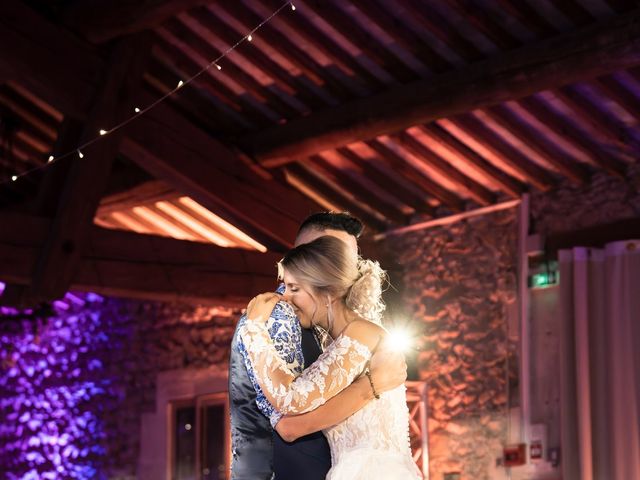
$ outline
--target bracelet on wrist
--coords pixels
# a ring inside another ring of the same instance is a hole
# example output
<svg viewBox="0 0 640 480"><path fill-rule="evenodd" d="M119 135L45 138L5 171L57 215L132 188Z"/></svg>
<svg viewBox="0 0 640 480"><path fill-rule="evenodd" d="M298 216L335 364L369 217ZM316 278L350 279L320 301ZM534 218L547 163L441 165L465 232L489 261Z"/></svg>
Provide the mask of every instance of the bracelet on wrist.
<svg viewBox="0 0 640 480"><path fill-rule="evenodd" d="M375 399L379 399L381 397L380 396L375 389L370 370L368 368L366 371L365 369L365 374L367 377L372 391Z"/></svg>

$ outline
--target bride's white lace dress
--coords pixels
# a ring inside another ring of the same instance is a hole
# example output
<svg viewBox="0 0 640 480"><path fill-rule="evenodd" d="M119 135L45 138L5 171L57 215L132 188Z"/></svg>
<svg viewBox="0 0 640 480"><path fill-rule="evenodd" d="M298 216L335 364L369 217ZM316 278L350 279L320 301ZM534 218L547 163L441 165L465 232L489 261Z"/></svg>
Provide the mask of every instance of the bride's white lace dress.
<svg viewBox="0 0 640 480"><path fill-rule="evenodd" d="M291 327L300 328L295 323L281 322L282 317L296 318L287 303L279 302L280 315L274 315L266 321L247 321L239 329L245 349L244 354L251 378L257 379L273 401L272 425L276 425L282 415L304 413L312 410L323 404L363 374L371 357L370 350L356 339L344 334L327 344L323 353L315 363L301 373L300 366L286 360L292 358L290 342ZM333 466L326 478L332 480L406 480L423 478L412 459L409 442L409 416L404 385L381 394L380 399L369 402L366 406L344 421L324 431L331 449Z"/></svg>

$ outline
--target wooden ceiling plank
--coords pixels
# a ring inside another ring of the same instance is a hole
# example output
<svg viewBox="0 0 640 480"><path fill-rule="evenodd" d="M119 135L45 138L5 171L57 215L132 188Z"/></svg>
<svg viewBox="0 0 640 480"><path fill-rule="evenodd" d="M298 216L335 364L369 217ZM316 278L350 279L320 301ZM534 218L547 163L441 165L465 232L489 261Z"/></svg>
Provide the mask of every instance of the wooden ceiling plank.
<svg viewBox="0 0 640 480"><path fill-rule="evenodd" d="M353 97L352 93L341 83L331 76L330 72L324 71L323 67L319 65L311 55L274 27L267 22L260 30L253 42L259 49L263 42L274 48L292 64L302 72L317 85L323 87L334 97L342 101ZM222 2L216 5L250 29L261 23L263 19L248 8L236 2Z"/></svg>
<svg viewBox="0 0 640 480"><path fill-rule="evenodd" d="M625 164L611 154L603 150L602 146L588 135L586 135L573 124L565 120L551 109L538 98L534 97L528 97L518 102L524 109L542 123L556 131L561 133L566 140L589 157L594 164L602 168L606 171L617 176L621 176L626 169Z"/></svg>
<svg viewBox="0 0 640 480"><path fill-rule="evenodd" d="M468 193L475 201L484 206L494 203L496 199L494 194L485 187L465 175L445 160L440 157L408 133L403 132L390 137L395 141L399 142L400 145L451 181L468 192Z"/></svg>
<svg viewBox="0 0 640 480"><path fill-rule="evenodd" d="M364 142L381 157L379 160L385 162L393 170L415 184L420 188L437 199L449 208L456 212L464 211L464 203L458 196L444 188L436 182L412 168L402 157L378 140Z"/></svg>
<svg viewBox="0 0 640 480"><path fill-rule="evenodd" d="M96 0L89 2L78 0L69 3L61 15L66 24L93 43L103 43L118 37L153 28L183 11L208 3L208 0L145 0L132 2L128 0Z"/></svg>
<svg viewBox="0 0 640 480"><path fill-rule="evenodd" d="M329 186L316 176L315 176L298 164L289 164L285 170L285 174L293 176L299 182L306 185L311 189L317 192L332 204L339 206L341 210L350 212L356 216L370 228L377 232L385 231L387 227L385 223L375 216L369 211L363 208L342 192L335 189Z"/></svg>
<svg viewBox="0 0 640 480"><path fill-rule="evenodd" d="M486 160L435 122L430 124L421 126L421 132L429 137L431 141L437 142L441 145L453 152L462 160L480 171L494 182L498 184L501 189L514 198L519 198L526 190L526 186Z"/></svg>
<svg viewBox="0 0 640 480"><path fill-rule="evenodd" d="M362 175L374 182L379 186L389 191L390 195L399 199L399 201L414 209L416 213L431 216L435 216L435 209L428 204L424 197L415 194L409 190L397 179L395 175L389 175L390 169L380 170L381 162L376 161L363 158L349 148L344 147L337 150L337 153L350 161L362 170Z"/></svg>
<svg viewBox="0 0 640 480"><path fill-rule="evenodd" d="M400 131L412 126L486 107L541 91L630 67L640 62L640 8L624 16L614 18L513 51L503 53L485 61L475 63L457 71L442 74L433 79L422 80L390 89L386 92L359 99L294 120L285 125L272 128L247 136L242 143L243 149L259 161L281 157L303 157L358 141L370 139L383 134Z"/></svg>
<svg viewBox="0 0 640 480"><path fill-rule="evenodd" d="M238 52L257 67L268 75L281 90L296 96L304 104L313 109L319 108L327 104L322 97L299 78L291 75L276 62L253 45L242 44L238 48ZM194 16L194 20L229 45L233 45L238 39L238 34L208 9L202 8Z"/></svg>
<svg viewBox="0 0 640 480"><path fill-rule="evenodd" d="M578 185L584 185L590 180L590 174L577 159L569 157L566 153L539 134L531 126L524 126L517 116L504 106L500 106L492 107L483 111L488 117L517 138L542 157L551 165L558 169L562 174Z"/></svg>
<svg viewBox="0 0 640 480"><path fill-rule="evenodd" d="M224 62L223 69L219 72L214 68L209 71L215 75L221 74L231 78L249 93L255 97L257 101L263 104L280 115L280 118L294 118L301 115L301 112L286 102L276 93L260 84L250 75L229 60ZM205 59L210 59L219 57L222 53L215 48L201 37L196 35L193 31L184 24L176 19L163 24L163 28L168 30L174 36L180 39L183 45L194 52L199 56Z"/></svg>
<svg viewBox="0 0 640 480"><path fill-rule="evenodd" d="M341 33L370 59L375 62L402 84L417 79L419 75L381 44L378 38L365 29L343 12L337 4L321 0L308 0L304 4L337 31Z"/></svg>
<svg viewBox="0 0 640 480"><path fill-rule="evenodd" d="M429 45L418 35L412 32L410 29L394 20L392 14L390 13L375 0L351 0L363 14L376 24L384 31L390 35L407 50L411 52L434 73L440 73L454 68L454 65L448 60L442 56ZM392 8L396 8L394 4Z"/></svg>
<svg viewBox="0 0 640 480"><path fill-rule="evenodd" d="M486 37L500 49L504 50L508 50L516 48L520 46L521 42L504 28L490 13L486 11L486 6L476 0L448 0L447 5L458 13L463 18Z"/></svg>
<svg viewBox="0 0 640 480"><path fill-rule="evenodd" d="M482 51L478 49L476 45L461 34L458 29L452 26L450 20L440 13L438 10L428 3L422 2L419 0L407 0L402 7L425 29L445 43L463 59L470 63L479 60L485 56Z"/></svg>
<svg viewBox="0 0 640 480"><path fill-rule="evenodd" d="M543 191L547 191L555 182L551 175L545 170L534 163L518 150L506 142L480 121L470 115L462 115L450 120L459 128L478 141L527 179L530 184Z"/></svg>
<svg viewBox="0 0 640 480"><path fill-rule="evenodd" d="M624 138L624 126L620 122L600 109L588 99L574 86L568 86L553 91L553 93L569 107L573 110L579 111L584 119L588 119L589 123L599 132L604 135L614 144L624 151L629 151L629 148L622 139ZM603 97L607 96L597 84L591 83L590 87Z"/></svg>
<svg viewBox="0 0 640 480"><path fill-rule="evenodd" d="M307 20L304 14L301 13L295 16L287 15L280 16L278 20L284 23L292 29L299 35L311 44L336 64L342 67L343 69L354 73L359 81L364 83L374 90L380 90L385 84L368 69L359 63L352 55L347 52L329 36L325 34L313 23ZM281 5L280 0L263 0L270 8L274 9Z"/></svg>
<svg viewBox="0 0 640 480"><path fill-rule="evenodd" d="M327 179L352 195L361 203L366 203L373 210L380 213L392 223L398 225L404 225L408 222L406 216L398 209L379 198L374 193L354 179L348 178L345 173L331 165L328 161L319 156L313 156L298 163L303 165L308 169L312 169L317 175Z"/></svg>
<svg viewBox="0 0 640 480"><path fill-rule="evenodd" d="M198 77L198 85L206 88L207 92L215 96L224 103L226 103L233 108L239 107L240 111L250 123L263 128L276 124L276 119L271 117L264 111L254 104L245 96L239 95L235 92L218 77L209 74ZM193 75L203 67L197 63L191 58L185 55L180 45L182 40L173 36L166 29L157 29L157 38L155 47L162 50L164 54L168 55L169 62L177 67L188 75Z"/></svg>
<svg viewBox="0 0 640 480"><path fill-rule="evenodd" d="M598 78L594 81L600 88L606 91L607 95L615 100L622 108L626 110L639 120L640 118L640 101L636 95L635 95L621 84L616 78L610 75Z"/></svg>

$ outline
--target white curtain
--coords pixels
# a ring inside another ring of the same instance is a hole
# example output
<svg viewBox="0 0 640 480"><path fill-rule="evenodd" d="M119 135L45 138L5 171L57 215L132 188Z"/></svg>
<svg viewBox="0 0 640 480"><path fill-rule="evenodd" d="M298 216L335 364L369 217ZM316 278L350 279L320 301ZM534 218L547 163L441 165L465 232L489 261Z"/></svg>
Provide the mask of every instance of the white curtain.
<svg viewBox="0 0 640 480"><path fill-rule="evenodd" d="M569 480L640 480L640 240L616 242L606 245L604 249L576 248L559 252L560 276L560 320L561 324L560 355L562 462L563 478Z"/></svg>

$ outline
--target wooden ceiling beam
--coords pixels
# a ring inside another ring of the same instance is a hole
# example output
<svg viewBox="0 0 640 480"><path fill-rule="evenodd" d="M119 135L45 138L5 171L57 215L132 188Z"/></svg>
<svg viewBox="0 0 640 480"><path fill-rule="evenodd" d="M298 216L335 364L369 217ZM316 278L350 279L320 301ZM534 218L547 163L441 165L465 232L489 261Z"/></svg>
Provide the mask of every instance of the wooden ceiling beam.
<svg viewBox="0 0 640 480"><path fill-rule="evenodd" d="M273 128L247 136L241 144L243 149L264 164L284 158L290 159L303 157L381 135L400 131L409 127L523 97L544 90L569 84L640 64L640 8L626 15L607 20L512 51L499 54L495 57L437 77L392 88L385 92L349 102L337 107L327 109Z"/></svg>
<svg viewBox="0 0 640 480"><path fill-rule="evenodd" d="M189 196L270 248L281 250L291 247L298 225L307 215L317 210L317 205L291 189L285 188L274 179L265 179L259 176L241 161L236 153L179 117L167 105L158 105L144 116L128 125L127 136L123 142L123 154L158 179L162 179L181 193Z"/></svg>
<svg viewBox="0 0 640 480"><path fill-rule="evenodd" d="M139 0L135 1L125 0L94 0L90 2L83 0L76 0L68 5L61 15L66 24L85 38L94 43L103 43L118 37L153 28L181 12L210 2L206 0Z"/></svg>
<svg viewBox="0 0 640 480"><path fill-rule="evenodd" d="M61 191L57 212L35 268L28 295L35 300L49 300L61 297L67 291L76 269L101 196L107 184L112 164L118 151L123 134L123 129L111 133L97 145L88 146L83 153L91 157L90 161L74 158ZM147 59L150 53L149 36L128 37L114 47L102 87L90 112L81 137L81 142L95 137L99 129L111 127L126 118L133 109L133 101L142 84L142 77Z"/></svg>
<svg viewBox="0 0 640 480"><path fill-rule="evenodd" d="M276 282L276 263L281 256L274 253L262 253L248 250L218 247L213 245L101 228L93 226L89 233L88 249L81 255L78 267L71 280L70 289L124 297L164 301L182 301L208 305L231 304L242 306L255 294L273 289ZM0 230L0 280L16 285L30 286L32 280L31 273L37 261L38 253L46 241L51 221L41 217L4 213L0 213L0 224L7 227ZM8 300L4 295L0 297L0 304L6 304Z"/></svg>

